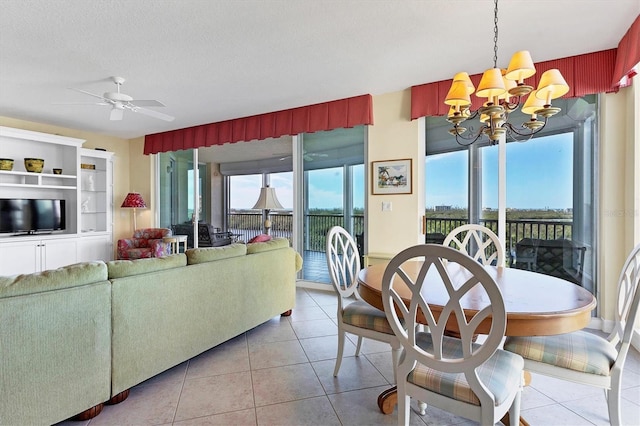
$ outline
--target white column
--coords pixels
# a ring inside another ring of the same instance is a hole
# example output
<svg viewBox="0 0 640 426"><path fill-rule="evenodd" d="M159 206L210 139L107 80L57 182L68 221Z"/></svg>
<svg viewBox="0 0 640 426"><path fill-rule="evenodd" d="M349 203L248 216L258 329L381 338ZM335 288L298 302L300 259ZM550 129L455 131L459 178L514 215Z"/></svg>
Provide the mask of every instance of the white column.
<svg viewBox="0 0 640 426"><path fill-rule="evenodd" d="M504 134L500 136L498 147L498 236L506 253L507 248L506 243L506 135ZM501 267L505 265L497 265Z"/></svg>

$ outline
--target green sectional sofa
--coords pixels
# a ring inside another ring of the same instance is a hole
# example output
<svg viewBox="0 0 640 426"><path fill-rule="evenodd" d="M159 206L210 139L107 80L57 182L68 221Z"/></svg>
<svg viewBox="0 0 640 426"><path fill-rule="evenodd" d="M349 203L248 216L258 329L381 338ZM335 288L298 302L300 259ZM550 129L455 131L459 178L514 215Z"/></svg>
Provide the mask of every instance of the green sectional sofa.
<svg viewBox="0 0 640 426"><path fill-rule="evenodd" d="M194 249L169 257L79 264L41 273L0 278L0 387L3 391L0 397L0 424L52 424L84 412L81 417L88 418L99 413L104 402L116 403L126 398L131 387L234 337L278 315L290 313L295 303L295 277L303 261L284 238L267 242Z"/></svg>

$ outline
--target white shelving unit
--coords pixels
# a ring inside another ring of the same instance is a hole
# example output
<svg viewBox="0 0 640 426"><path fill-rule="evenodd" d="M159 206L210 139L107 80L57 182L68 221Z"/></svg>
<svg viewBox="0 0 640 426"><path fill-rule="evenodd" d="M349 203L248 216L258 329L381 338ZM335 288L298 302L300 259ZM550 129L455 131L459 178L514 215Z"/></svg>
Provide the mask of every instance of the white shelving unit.
<svg viewBox="0 0 640 426"><path fill-rule="evenodd" d="M10 275L40 271L82 261L97 260L111 260L113 256L112 234L113 153L104 151L81 148L84 140L0 126L0 158L14 158L13 171L0 171L0 198L63 199L66 205L65 230L31 235L0 234L0 275ZM42 173L27 172L24 166L24 158L41 158L45 160ZM62 174L52 174L52 168L62 168ZM91 169L82 168L80 164L88 164Z"/></svg>

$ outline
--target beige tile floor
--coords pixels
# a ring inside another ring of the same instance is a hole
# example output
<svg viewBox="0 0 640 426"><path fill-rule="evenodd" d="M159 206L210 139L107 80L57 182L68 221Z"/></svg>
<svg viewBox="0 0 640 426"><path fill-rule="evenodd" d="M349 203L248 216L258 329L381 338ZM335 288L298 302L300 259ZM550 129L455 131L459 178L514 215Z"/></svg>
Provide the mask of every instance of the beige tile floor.
<svg viewBox="0 0 640 426"><path fill-rule="evenodd" d="M140 384L131 389L130 398L119 404L105 407L101 414L90 421L60 423L65 425L296 425L397 425L396 411L390 415L382 415L376 406L377 395L392 383L392 367L389 346L366 340L361 356L354 357L355 344L348 342L338 378L332 377L337 343L335 318L337 298L332 294L316 290L298 288L297 303L292 316L287 318L276 317L260 326ZM522 416L533 425L609 425L604 394L601 390L534 375L532 384L523 391ZM640 354L633 350L626 364L622 407L624 424L640 426ZM424 418L412 412L411 425L469 425L474 423L431 407Z"/></svg>

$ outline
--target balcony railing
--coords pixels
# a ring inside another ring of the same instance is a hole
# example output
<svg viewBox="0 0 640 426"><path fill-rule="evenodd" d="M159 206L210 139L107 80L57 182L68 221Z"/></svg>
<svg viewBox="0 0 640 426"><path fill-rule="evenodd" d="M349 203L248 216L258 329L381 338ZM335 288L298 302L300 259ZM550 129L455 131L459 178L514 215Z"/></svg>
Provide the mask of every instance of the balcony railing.
<svg viewBox="0 0 640 426"><path fill-rule="evenodd" d="M304 216L304 224L303 229L305 233L305 250L323 252L325 251L326 243L326 235L329 229L334 226L350 227L344 225L344 215L318 214L310 214ZM228 214L228 227L230 231L243 235L246 241L263 232L263 226L262 215L258 213L237 213L233 212ZM278 212L270 214L270 219L272 223L271 234L274 237L281 237L291 239L293 224L293 217L291 212L283 213ZM351 215L350 218L354 235L362 234L364 231L364 215Z"/></svg>
<svg viewBox="0 0 640 426"><path fill-rule="evenodd" d="M549 220L521 219L519 220L506 220L506 243L507 249L513 248L517 242L525 238L530 238L547 240L558 239L571 239L573 225L573 221L565 219ZM468 223L467 219L459 219L431 217L427 219L426 228L428 234L441 234L445 236L455 228ZM480 224L492 230L497 234L498 230L498 221L494 219L480 219Z"/></svg>
<svg viewBox="0 0 640 426"><path fill-rule="evenodd" d="M515 244L524 238L549 240L560 239L571 239L572 234L573 222L567 219L545 220L506 220L506 243L507 255L515 249ZM333 225L345 226L343 215L317 214L310 214L305 216L303 229L306 234L306 250L324 252L326 241L326 234ZM229 213L228 218L228 227L231 232L243 234L246 241L263 232L263 223L261 213ZM431 217L427 219L426 227L427 236L440 234L445 237L450 231L459 226L469 222L465 219L459 219ZM279 213L271 213L270 218L272 222L271 235L277 237L291 238L293 226L293 218L291 213ZM353 222L353 234L356 235L364 233L364 215L353 215L349 217ZM481 219L479 223L497 233L498 221L494 219Z"/></svg>

